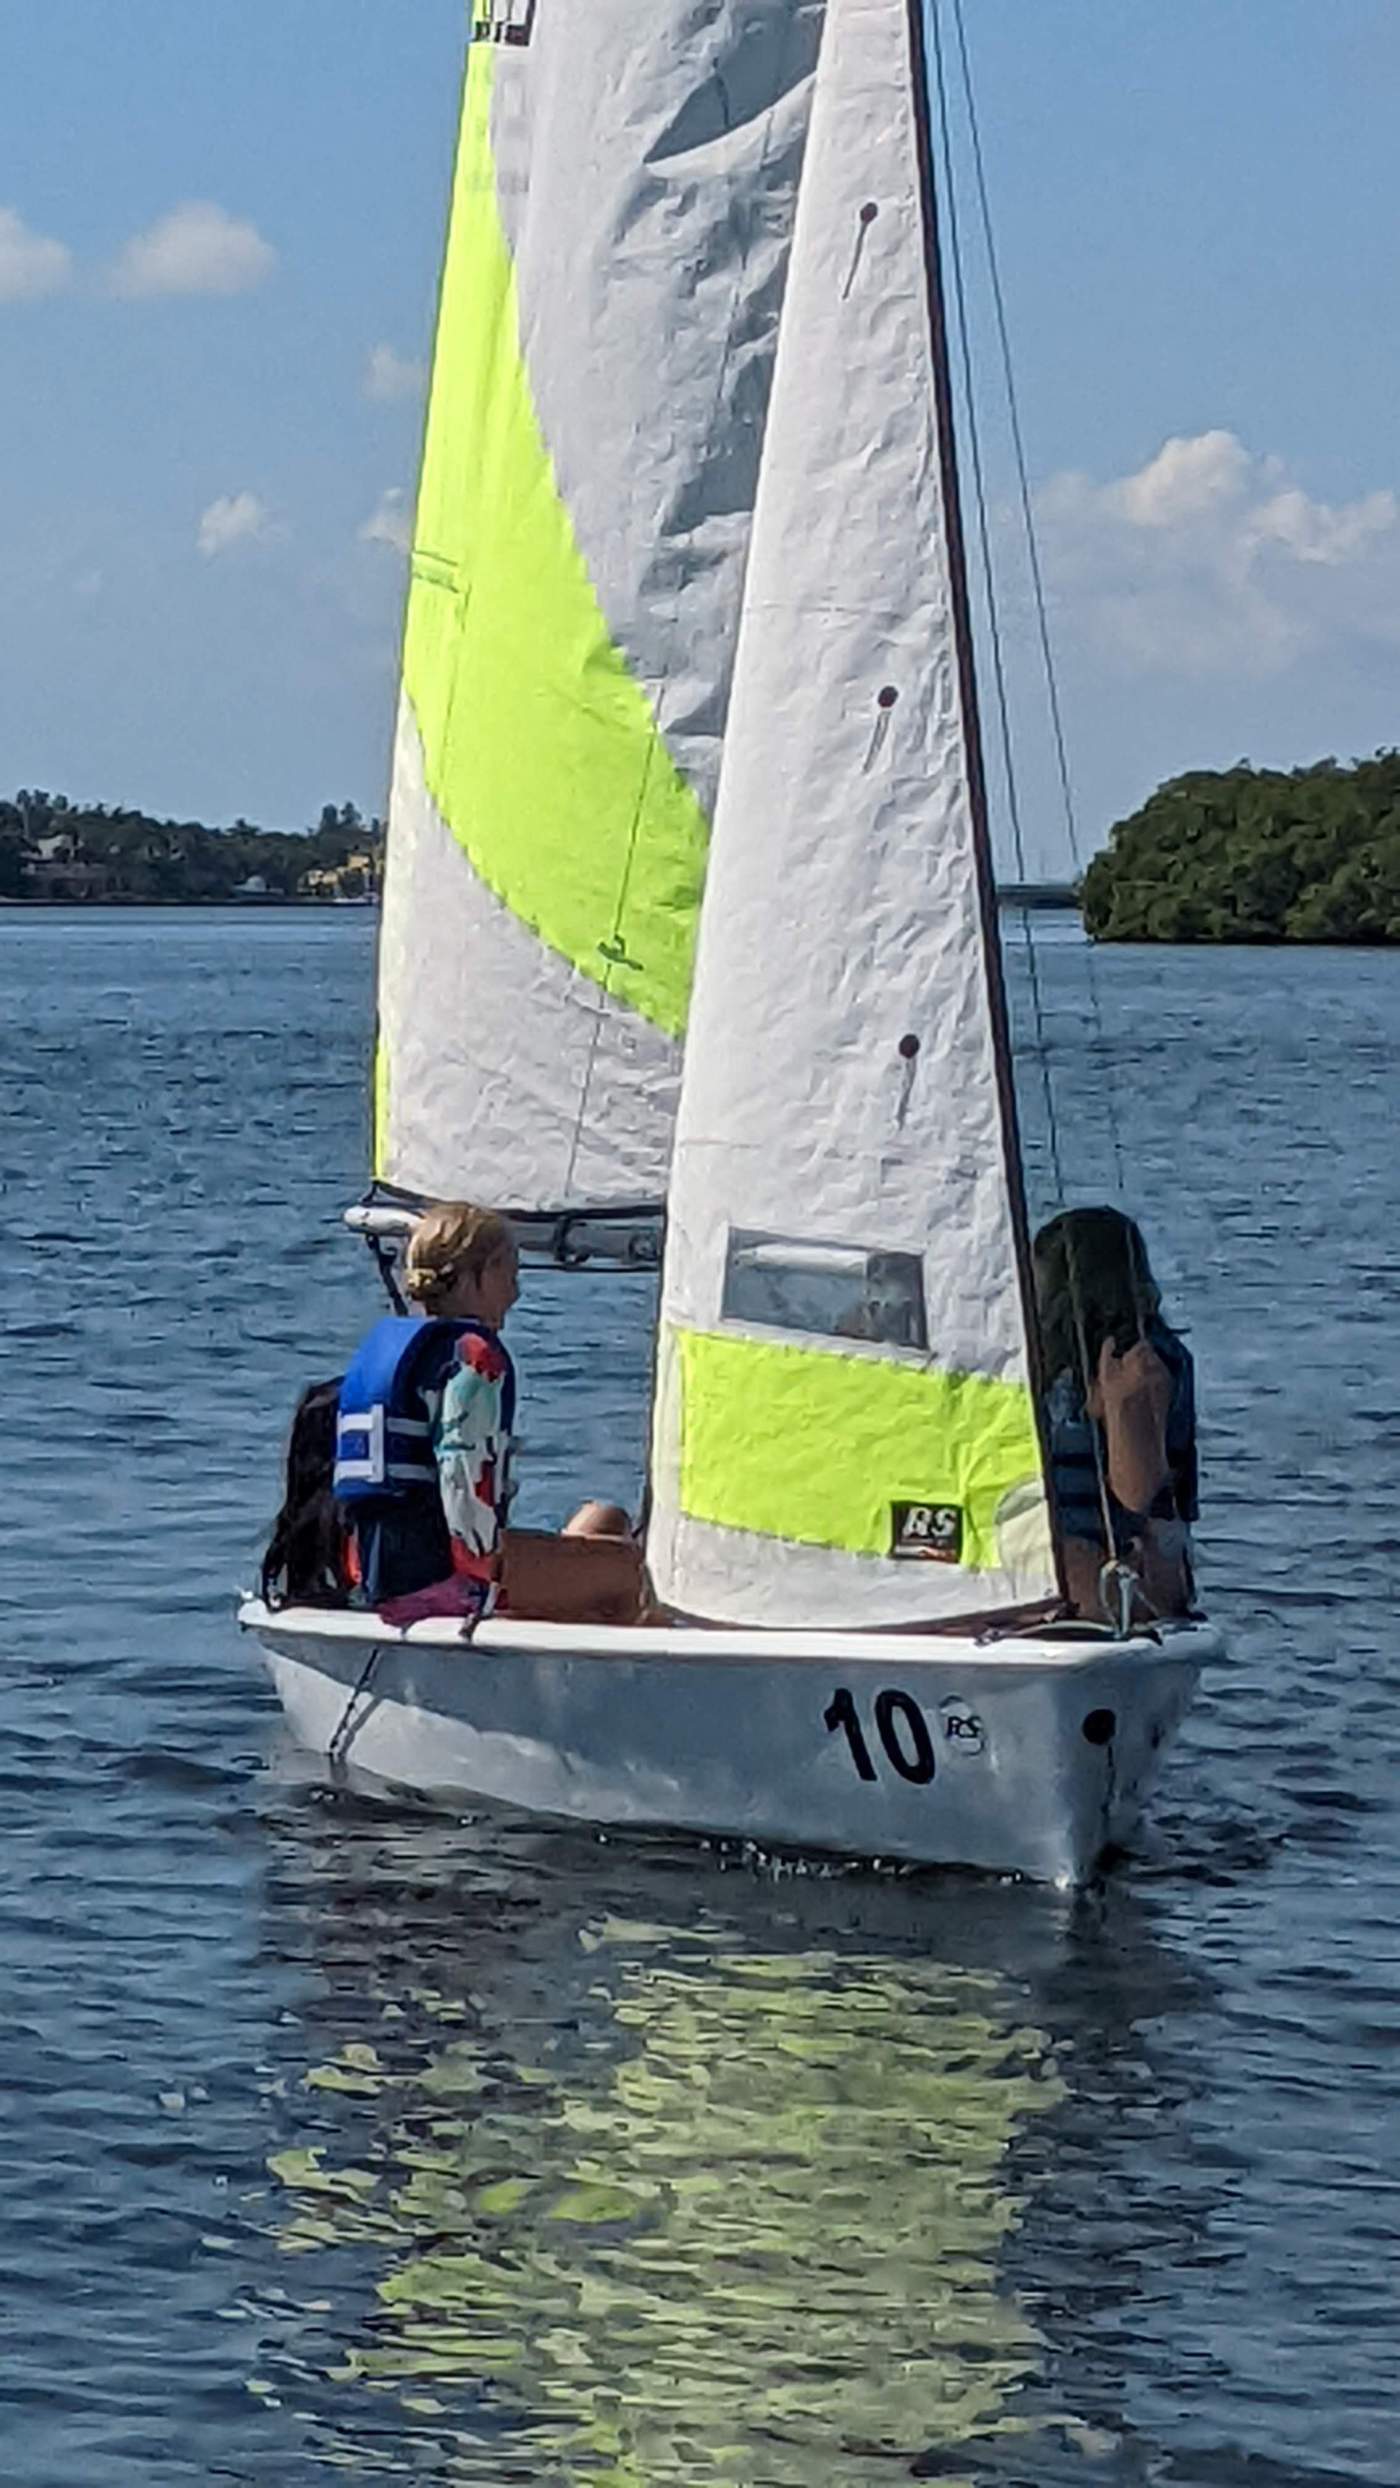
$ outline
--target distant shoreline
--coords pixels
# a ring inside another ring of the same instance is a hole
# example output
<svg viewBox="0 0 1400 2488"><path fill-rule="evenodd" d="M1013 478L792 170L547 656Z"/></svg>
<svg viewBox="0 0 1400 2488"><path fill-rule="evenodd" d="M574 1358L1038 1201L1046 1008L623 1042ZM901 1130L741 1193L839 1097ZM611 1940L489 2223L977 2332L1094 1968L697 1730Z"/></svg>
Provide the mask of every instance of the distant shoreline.
<svg viewBox="0 0 1400 2488"><path fill-rule="evenodd" d="M330 899L271 894L245 897L174 899L99 897L77 899L70 897L37 898L0 896L0 909L22 914L64 911L72 913L127 912L141 910L175 913L195 910L260 914L273 910L307 913L378 912L378 898ZM1077 891L1069 884L1006 884L997 889L998 904L1003 908L1079 913Z"/></svg>
<svg viewBox="0 0 1400 2488"><path fill-rule="evenodd" d="M1062 882L1040 883L1001 883L997 885L997 898L1000 907L1079 912L1080 901L1076 885Z"/></svg>
<svg viewBox="0 0 1400 2488"><path fill-rule="evenodd" d="M188 906L277 903L360 903L378 897L382 874L383 824L377 817L366 820L353 803L323 805L318 824L305 830L264 830L242 819L227 827L159 819L128 807L73 803L64 795L22 788L13 799L0 799L0 901L25 905Z"/></svg>
<svg viewBox="0 0 1400 2488"><path fill-rule="evenodd" d="M0 911L23 915L62 912L85 915L101 913L140 912L178 913L211 911L244 914L274 912L337 914L347 912L378 913L378 899L328 899L277 895L244 898L193 898L109 897L76 899L71 897L36 898L0 896Z"/></svg>

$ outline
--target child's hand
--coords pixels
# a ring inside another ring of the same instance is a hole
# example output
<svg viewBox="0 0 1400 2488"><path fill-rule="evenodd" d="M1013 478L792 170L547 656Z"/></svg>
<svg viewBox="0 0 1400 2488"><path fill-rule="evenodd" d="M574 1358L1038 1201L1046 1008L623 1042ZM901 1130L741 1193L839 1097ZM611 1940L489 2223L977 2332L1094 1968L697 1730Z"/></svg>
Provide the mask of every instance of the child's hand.
<svg viewBox="0 0 1400 2488"><path fill-rule="evenodd" d="M1110 1339L1101 1351L1093 1399L1099 1404L1092 1411L1103 1423L1108 1459L1108 1482L1120 1502L1130 1511L1148 1511L1170 1475L1165 1433L1172 1386L1167 1367L1146 1342L1138 1340L1120 1355Z"/></svg>
<svg viewBox="0 0 1400 2488"><path fill-rule="evenodd" d="M1149 1419L1155 1427L1164 1427L1171 1401L1171 1378L1165 1365L1148 1343L1139 1339L1120 1355L1112 1339L1104 1341L1089 1406L1091 1415L1105 1422L1130 1418Z"/></svg>

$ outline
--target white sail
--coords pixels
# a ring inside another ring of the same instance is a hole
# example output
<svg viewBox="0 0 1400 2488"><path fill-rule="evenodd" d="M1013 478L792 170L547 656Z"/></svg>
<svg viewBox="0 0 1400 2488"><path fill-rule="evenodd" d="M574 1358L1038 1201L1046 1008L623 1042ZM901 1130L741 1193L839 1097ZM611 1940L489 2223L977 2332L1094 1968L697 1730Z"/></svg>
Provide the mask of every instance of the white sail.
<svg viewBox="0 0 1400 2488"><path fill-rule="evenodd" d="M589 0L481 0L469 62L412 561L382 921L375 1171L384 1184L422 1195L469 1195L523 1211L658 1202L664 1192L709 825L823 0Z"/></svg>
<svg viewBox="0 0 1400 2488"><path fill-rule="evenodd" d="M654 1446L650 1564L662 1599L705 1618L806 1625L937 1620L1056 1594L1023 1299L1019 1182L1004 1069L946 400L938 381L930 180L925 168L921 0L828 0L755 518L701 930L670 1199Z"/></svg>

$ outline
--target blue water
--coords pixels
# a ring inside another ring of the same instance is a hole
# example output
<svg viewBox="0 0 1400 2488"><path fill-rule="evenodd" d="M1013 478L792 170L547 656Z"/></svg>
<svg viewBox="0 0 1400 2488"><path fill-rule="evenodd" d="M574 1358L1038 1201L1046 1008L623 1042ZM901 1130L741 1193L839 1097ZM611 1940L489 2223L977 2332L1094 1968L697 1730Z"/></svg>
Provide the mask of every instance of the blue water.
<svg viewBox="0 0 1400 2488"><path fill-rule="evenodd" d="M701 1850L446 1821L326 1792L291 1750L229 1611L275 1497L276 1452L295 1385L335 1369L375 1298L336 1215L360 1184L370 923L357 915L0 914L0 1277L5 1335L0 2090L0 2477L20 2488L403 2480L561 2488L865 2488L909 2478L1032 2488L1319 2488L1399 2477L1400 1697L1394 1654L1400 1507L1400 955L1087 952L1061 928L1042 928L1039 1005L1064 1179L1079 1198L1122 1184L1142 1214L1203 1376L1207 1587L1234 1651L1194 1715L1137 1852L1080 1901L971 1879L782 1871ZM513 1327L527 1380L532 1517L557 1518L580 1489L635 1493L647 1349L644 1280L533 1279ZM1036 1206L1056 1189L1039 1078L1022 1080ZM1023 958L1012 956L1018 1028L1036 1024Z"/></svg>

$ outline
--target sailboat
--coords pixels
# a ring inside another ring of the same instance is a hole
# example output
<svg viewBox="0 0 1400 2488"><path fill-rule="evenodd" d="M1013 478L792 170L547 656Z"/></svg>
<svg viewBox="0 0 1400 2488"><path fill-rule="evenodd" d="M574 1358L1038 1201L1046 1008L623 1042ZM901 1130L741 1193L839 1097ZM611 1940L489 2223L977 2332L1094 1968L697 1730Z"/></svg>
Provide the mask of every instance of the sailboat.
<svg viewBox="0 0 1400 2488"><path fill-rule="evenodd" d="M567 0L479 0L471 31L411 568L381 924L374 1187L350 1214L385 1264L424 1201L466 1197L508 1209L528 1255L565 1267L660 1267L647 1556L665 1624L419 1623L397 1632L372 1613L243 1605L296 1734L314 1750L402 1788L612 1826L660 1826L778 1846L965 1866L1074 1883L1130 1831L1220 1634L1199 1617L1139 1627L1066 1621L1037 1401L1026 1225L978 729L937 228L923 0L591 0L585 29Z"/></svg>

